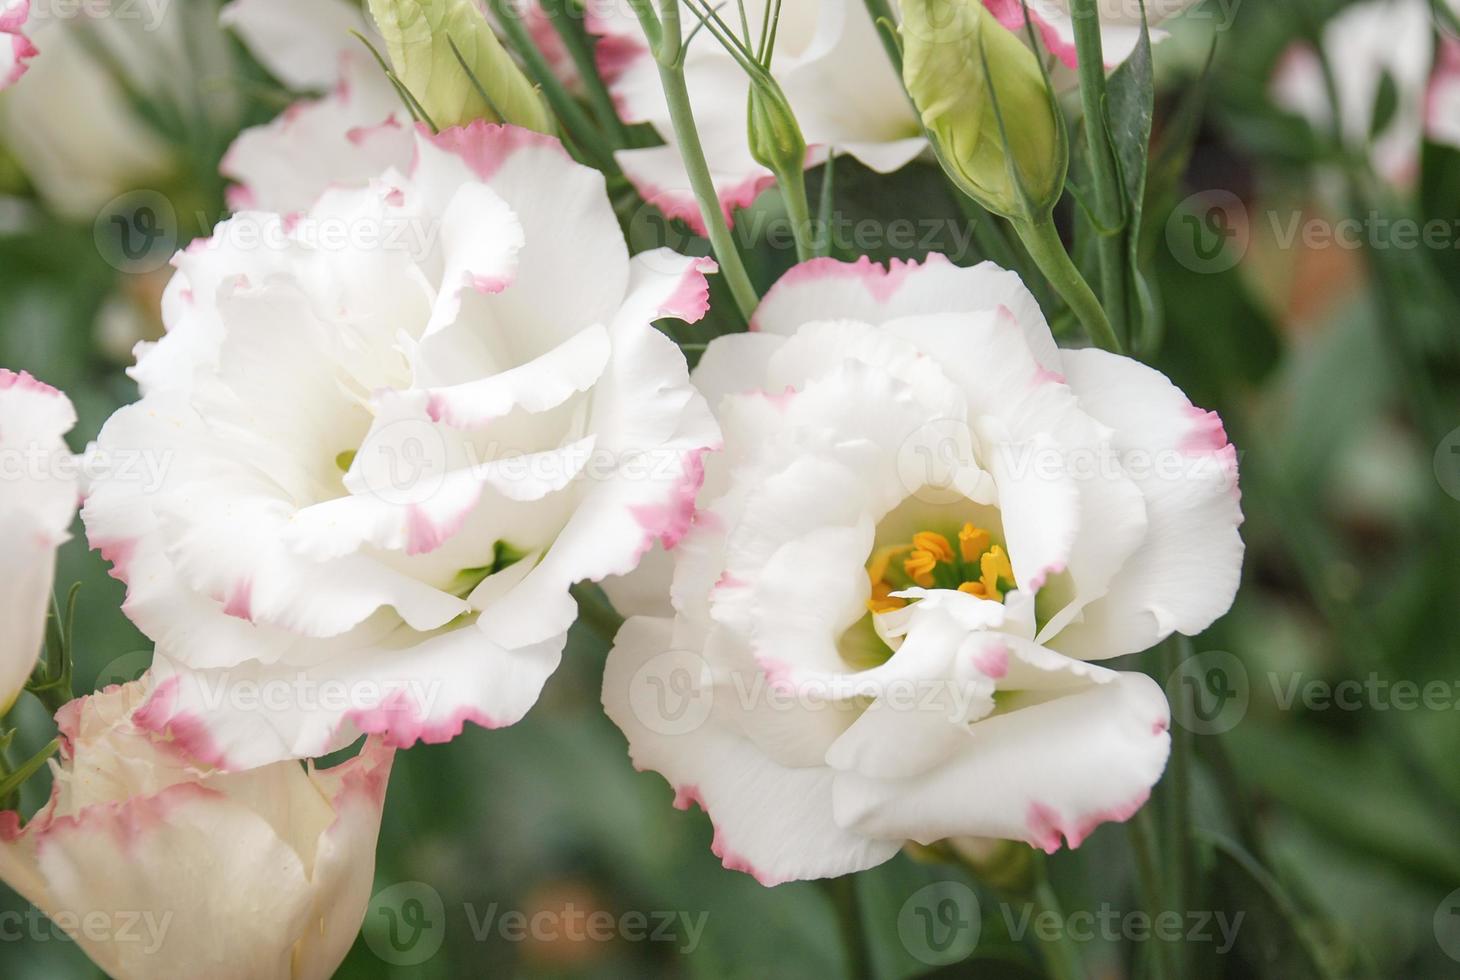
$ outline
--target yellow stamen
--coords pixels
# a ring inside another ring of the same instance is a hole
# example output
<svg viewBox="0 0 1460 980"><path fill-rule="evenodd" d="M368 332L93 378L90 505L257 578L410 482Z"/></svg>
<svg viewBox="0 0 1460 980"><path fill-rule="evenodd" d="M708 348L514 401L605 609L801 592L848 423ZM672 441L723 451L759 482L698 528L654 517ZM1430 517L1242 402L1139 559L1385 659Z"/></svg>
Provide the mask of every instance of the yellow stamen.
<svg viewBox="0 0 1460 980"><path fill-rule="evenodd" d="M959 534L960 551L963 561L971 563L977 561L989 547L991 540L990 533L969 523L964 525Z"/></svg>
<svg viewBox="0 0 1460 980"><path fill-rule="evenodd" d="M907 604L905 599L891 597L892 587L884 582L873 582L872 598L867 601L868 610L875 615L898 610L904 608Z"/></svg>
<svg viewBox="0 0 1460 980"><path fill-rule="evenodd" d="M930 588L935 584L932 574L938 563L936 557L930 552L916 548L904 563L904 571L919 587Z"/></svg>
<svg viewBox="0 0 1460 980"><path fill-rule="evenodd" d="M1003 595L998 586L999 580L1013 581L1012 567L1007 556L1002 547L995 545L982 557L981 564L982 579L981 584L990 597L1001 602Z"/></svg>
<svg viewBox="0 0 1460 980"><path fill-rule="evenodd" d="M954 552L947 538L941 534L935 532L923 531L915 534L913 538L913 547L933 555L936 561L951 564L954 560Z"/></svg>
<svg viewBox="0 0 1460 980"><path fill-rule="evenodd" d="M959 586L958 591L964 593L969 594L977 598L984 599L990 598L985 587L982 582L965 582Z"/></svg>

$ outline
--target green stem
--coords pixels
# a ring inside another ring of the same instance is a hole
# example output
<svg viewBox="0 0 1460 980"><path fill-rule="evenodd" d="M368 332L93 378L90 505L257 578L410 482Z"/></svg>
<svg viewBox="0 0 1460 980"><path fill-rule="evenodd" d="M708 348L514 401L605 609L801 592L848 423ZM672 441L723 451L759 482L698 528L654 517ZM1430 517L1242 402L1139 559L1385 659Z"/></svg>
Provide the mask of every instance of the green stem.
<svg viewBox="0 0 1460 980"><path fill-rule="evenodd" d="M893 13L888 0L864 0L866 7L890 60L897 72L901 76L903 64L902 54L895 39L880 25L884 21L892 25L898 24L898 19Z"/></svg>
<svg viewBox="0 0 1460 980"><path fill-rule="evenodd" d="M1057 939L1041 941L1040 949L1049 975L1056 980L1083 980L1085 973L1083 962L1065 925L1066 919L1056 894L1049 880L1046 861L1041 854L1036 861L1037 877L1033 896L1039 914L1050 913L1061 923Z"/></svg>
<svg viewBox="0 0 1460 980"><path fill-rule="evenodd" d="M665 93L676 138L716 259L742 316L748 323L759 303L759 296L752 284L719 202L694 116L683 67L682 55L683 41L677 0L662 0L657 53L661 82Z"/></svg>
<svg viewBox="0 0 1460 980"><path fill-rule="evenodd" d="M1169 906L1164 897L1162 881L1156 862L1157 846L1150 808L1143 808L1125 824L1131 849L1135 857L1143 908L1153 920ZM1162 980L1180 980L1169 944L1160 941L1156 948L1157 961L1155 975Z"/></svg>
<svg viewBox="0 0 1460 980"><path fill-rule="evenodd" d="M793 226L798 262L805 262L815 257L817 252L811 217L804 169L794 168L789 172L778 175L777 180L787 207L788 216Z"/></svg>
<svg viewBox="0 0 1460 980"><path fill-rule="evenodd" d="M1069 256L1050 217L1031 221L1016 220L1012 222L1030 255L1051 284L1078 317L1093 342L1108 351L1123 354L1123 349L1100 302Z"/></svg>
<svg viewBox="0 0 1460 980"><path fill-rule="evenodd" d="M840 878L824 881L823 886L833 906L847 959L847 976L855 980L870 980L873 976L870 952L866 942L866 931L854 875L847 875Z"/></svg>
<svg viewBox="0 0 1460 980"><path fill-rule="evenodd" d="M820 233L816 245L816 257L826 257L830 255L833 243L832 221L835 204L835 182L836 152L832 147L823 168L818 210L818 218Z"/></svg>
<svg viewBox="0 0 1460 980"><path fill-rule="evenodd" d="M1126 266L1128 259L1122 230L1125 224L1124 199L1115 154L1107 124L1105 67L1099 15L1096 0L1073 0L1072 13L1079 64L1078 69L1087 143L1094 182L1094 200L1102 295L1110 320L1124 338L1127 328Z"/></svg>
<svg viewBox="0 0 1460 980"><path fill-rule="evenodd" d="M573 0L540 0L541 6L548 14L554 28L562 39L584 85L586 94L601 128L610 134L614 149L628 145L627 130L620 118L616 107L599 71L594 51L594 44L568 7Z"/></svg>
<svg viewBox="0 0 1460 980"><path fill-rule="evenodd" d="M611 176L618 171L611 149L604 141L600 132L586 113L557 77L516 13L505 0L487 0L499 25L524 63L528 72L539 85L555 113L580 146L590 153L600 169Z"/></svg>

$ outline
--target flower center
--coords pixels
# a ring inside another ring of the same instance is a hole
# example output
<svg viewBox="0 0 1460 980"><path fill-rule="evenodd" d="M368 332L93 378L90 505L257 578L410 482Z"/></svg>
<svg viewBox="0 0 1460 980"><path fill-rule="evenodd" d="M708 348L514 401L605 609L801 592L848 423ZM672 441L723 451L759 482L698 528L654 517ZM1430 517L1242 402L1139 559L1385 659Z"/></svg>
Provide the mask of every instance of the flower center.
<svg viewBox="0 0 1460 980"><path fill-rule="evenodd" d="M1002 602L1005 594L1015 588L1012 568L1003 547L992 543L990 532L967 522L957 534L957 548L944 534L926 530L914 534L911 542L877 549L867 567L873 594L867 605L872 614L877 615L904 608L908 602L891 594L912 587L955 590L983 599Z"/></svg>

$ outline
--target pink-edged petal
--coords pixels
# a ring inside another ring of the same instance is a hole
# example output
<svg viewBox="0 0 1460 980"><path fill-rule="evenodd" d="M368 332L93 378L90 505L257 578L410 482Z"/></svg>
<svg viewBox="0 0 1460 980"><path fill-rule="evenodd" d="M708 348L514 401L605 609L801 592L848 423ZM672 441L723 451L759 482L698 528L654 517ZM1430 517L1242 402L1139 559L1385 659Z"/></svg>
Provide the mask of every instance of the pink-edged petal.
<svg viewBox="0 0 1460 980"><path fill-rule="evenodd" d="M23 689L41 652L52 592L57 548L69 539L69 527L76 512L79 489L78 470L62 437L75 426L76 414L71 402L61 393L26 374L0 369L0 465L5 469L0 482L0 540L5 542L0 559L0 622L7 624L0 642L0 708L8 708Z"/></svg>
<svg viewBox="0 0 1460 980"><path fill-rule="evenodd" d="M1070 691L1009 696L994 714L973 725L965 745L945 764L913 778L885 782L850 770L839 771L835 786L835 807L838 823L867 835L931 843L948 837L971 836L1021 840L1053 853L1064 842L1076 848L1100 822L1127 820L1144 804L1164 769L1169 752L1169 710L1160 688L1145 675L1107 673L1100 681Z"/></svg>
<svg viewBox="0 0 1460 980"><path fill-rule="evenodd" d="M1236 449L1229 444L1219 417L1196 408L1163 374L1132 360L1098 351L1065 352L1070 382L1085 410L1113 430L1114 445L1121 452L1153 461L1131 475L1146 498L1149 528L1144 542L1112 581L1106 596L1087 607L1082 618L1050 641L1060 651L1085 659L1101 659L1144 651L1175 631L1196 636L1230 608L1239 584L1244 550Z"/></svg>
<svg viewBox="0 0 1460 980"><path fill-rule="evenodd" d="M423 637L398 632L382 643L346 650L312 665L250 663L213 670L190 669L159 651L153 694L137 717L138 725L181 742L223 770L245 770L283 758L309 758L333 752L366 733L376 735L387 745L403 748L419 743L442 743L457 737L468 722L493 729L517 723L533 705L562 658L563 637L523 648L505 649L491 642L470 619L440 633Z"/></svg>
<svg viewBox="0 0 1460 980"><path fill-rule="evenodd" d="M1460 148L1460 40L1446 36L1441 39L1435 72L1431 80L1426 102L1426 122L1429 139L1437 143Z"/></svg>
<svg viewBox="0 0 1460 980"><path fill-rule="evenodd" d="M30 61L40 52L25 34L0 31L0 91L20 81L28 69Z"/></svg>
<svg viewBox="0 0 1460 980"><path fill-rule="evenodd" d="M664 146L617 151L615 158L629 180L646 203L660 210L667 218L682 221L696 234L705 235L707 230L703 215L687 176L683 159L675 146ZM740 153L727 160L720 156L711 162L711 174L723 216L733 225L736 212L753 204L762 192L775 184L774 175L762 167L746 154L743 160L736 160Z"/></svg>
<svg viewBox="0 0 1460 980"><path fill-rule="evenodd" d="M722 710L734 712L734 693L728 686L710 695L715 707L704 723L683 734L660 734L651 712L646 720L644 695L653 693L642 671L653 671L653 660L676 649L669 621L634 617L620 631L604 672L603 703L610 717L627 736L635 766L660 772L677 792L676 805L686 810L692 802L704 808L715 825L714 851L727 868L752 874L761 884L772 885L791 880L835 877L876 866L891 858L901 846L901 841L869 839L839 827L832 819L832 772L824 767L792 768L775 763L721 715L721 698L728 702Z"/></svg>
<svg viewBox="0 0 1460 980"><path fill-rule="evenodd" d="M751 329L788 336L810 321L853 320L876 325L924 314L991 312L1005 307L1024 330L1029 345L1041 365L1053 372L1059 372L1059 352L1036 300L1015 274L987 262L972 268L956 267L946 257L933 252L923 263L895 261L887 268L864 257L852 264L832 259L816 259L794 267L766 294L753 320Z"/></svg>
<svg viewBox="0 0 1460 980"><path fill-rule="evenodd" d="M412 129L401 122L404 115L398 96L367 53L352 51L342 56L339 68L340 78L326 97L293 104L271 123L246 130L232 143L219 168L222 174L238 183L229 193L229 203L235 210L256 209L288 214L307 210L330 186L363 186L390 168L404 168L412 157Z"/></svg>

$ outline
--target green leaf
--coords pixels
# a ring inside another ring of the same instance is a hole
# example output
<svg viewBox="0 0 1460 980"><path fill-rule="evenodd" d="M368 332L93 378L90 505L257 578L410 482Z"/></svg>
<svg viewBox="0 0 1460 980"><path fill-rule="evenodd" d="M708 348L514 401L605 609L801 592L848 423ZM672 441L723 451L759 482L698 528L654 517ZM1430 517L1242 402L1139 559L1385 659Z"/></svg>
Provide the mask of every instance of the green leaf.
<svg viewBox="0 0 1460 980"><path fill-rule="evenodd" d="M1123 198L1125 252L1128 257L1127 295L1132 298L1130 333L1132 337L1154 337L1160 332L1155 321L1157 306L1149 283L1141 270L1141 232L1148 179L1155 96L1151 41L1148 25L1143 22L1140 39L1133 53L1109 78L1106 93L1106 122L1120 175Z"/></svg>

